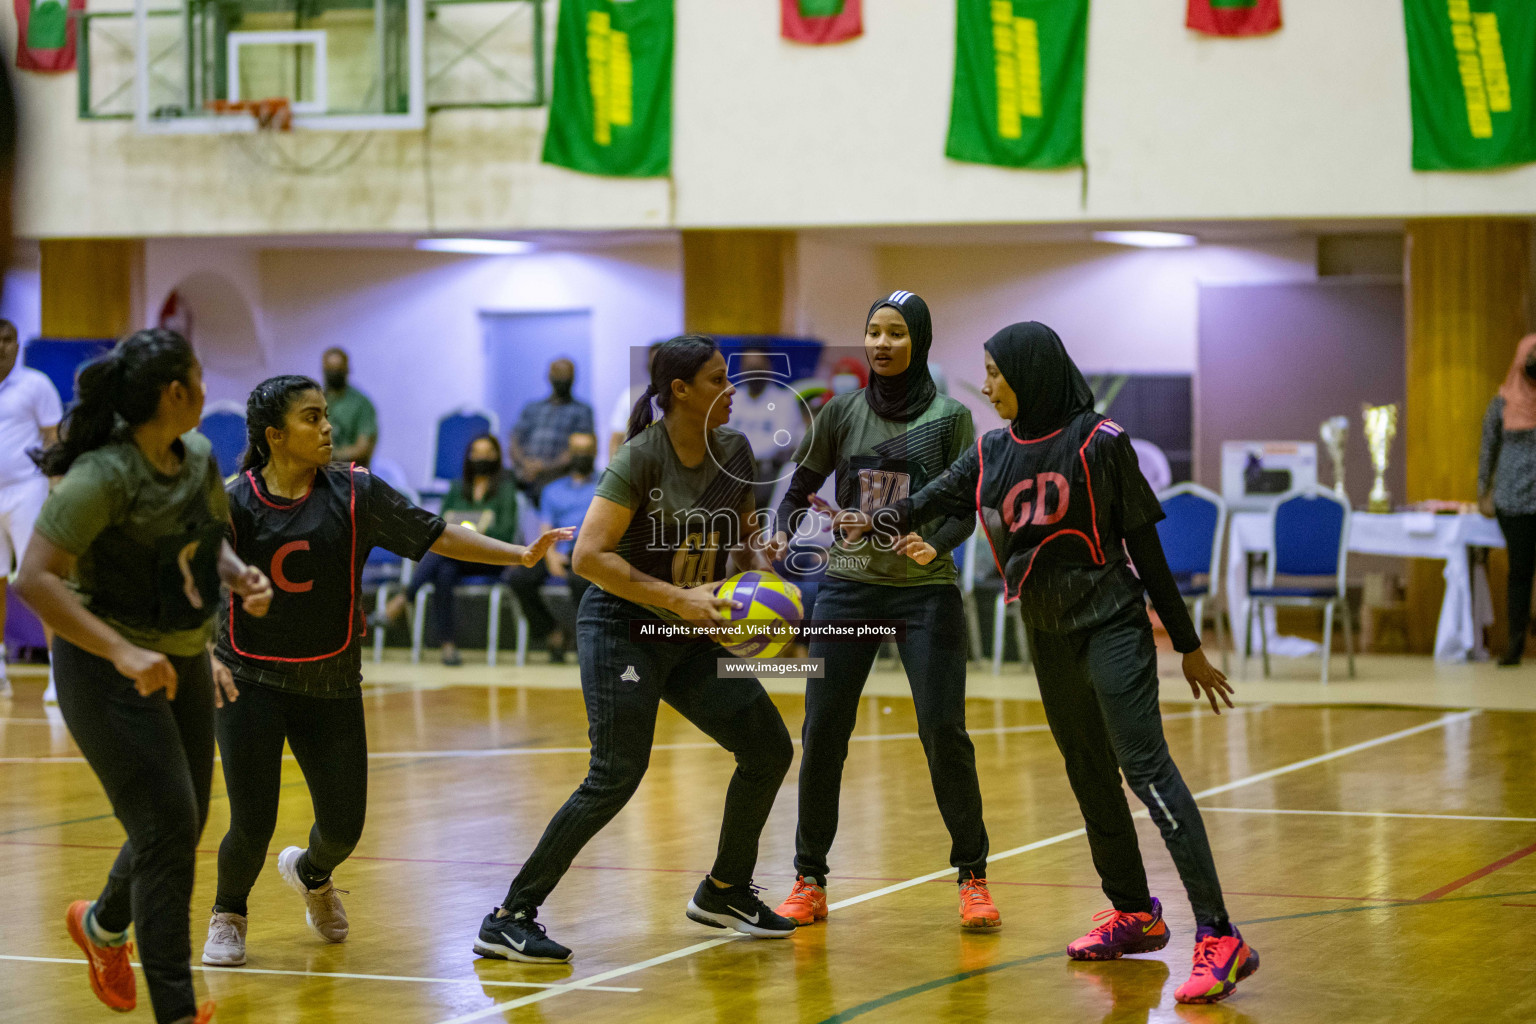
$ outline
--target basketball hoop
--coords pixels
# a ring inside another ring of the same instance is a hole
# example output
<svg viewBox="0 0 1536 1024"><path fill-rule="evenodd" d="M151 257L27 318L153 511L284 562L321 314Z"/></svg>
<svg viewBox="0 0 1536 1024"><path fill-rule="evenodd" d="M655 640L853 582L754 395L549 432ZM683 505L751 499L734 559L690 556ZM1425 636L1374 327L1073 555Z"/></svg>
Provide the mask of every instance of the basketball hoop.
<svg viewBox="0 0 1536 1024"><path fill-rule="evenodd" d="M242 114L251 114L259 131L291 132L293 125L293 117L290 100L284 96L258 100L236 100L215 99L207 101L206 106L212 113L222 116L236 116Z"/></svg>

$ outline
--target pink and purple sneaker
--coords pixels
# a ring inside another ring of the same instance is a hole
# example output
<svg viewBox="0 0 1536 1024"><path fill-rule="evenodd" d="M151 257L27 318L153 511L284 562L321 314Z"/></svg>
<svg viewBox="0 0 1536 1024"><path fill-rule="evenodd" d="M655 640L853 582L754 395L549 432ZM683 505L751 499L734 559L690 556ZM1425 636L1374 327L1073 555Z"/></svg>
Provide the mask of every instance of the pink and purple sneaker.
<svg viewBox="0 0 1536 1024"><path fill-rule="evenodd" d="M1176 1002L1184 1004L1217 1002L1231 994L1238 983L1255 972L1259 966L1259 956L1244 940L1235 927L1231 928L1231 935L1220 935L1210 928L1203 926L1198 929L1193 959L1193 969L1189 979L1175 992Z"/></svg>
<svg viewBox="0 0 1536 1024"><path fill-rule="evenodd" d="M1163 920L1161 902L1153 898L1151 912L1129 913L1111 909L1095 915L1094 920L1100 923L1088 933L1067 946L1067 955L1074 960L1111 960L1130 954L1146 953L1160 950L1168 944L1170 932Z"/></svg>

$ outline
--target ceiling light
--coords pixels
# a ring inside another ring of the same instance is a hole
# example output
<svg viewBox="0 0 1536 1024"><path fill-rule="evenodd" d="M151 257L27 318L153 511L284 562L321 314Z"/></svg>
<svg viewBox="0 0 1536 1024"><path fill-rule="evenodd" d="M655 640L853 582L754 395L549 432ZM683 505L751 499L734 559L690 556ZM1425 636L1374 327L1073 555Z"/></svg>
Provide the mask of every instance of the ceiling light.
<svg viewBox="0 0 1536 1024"><path fill-rule="evenodd" d="M534 251L536 246L530 242L517 240L474 238L428 238L419 240L414 244L417 250L474 255L499 256L520 255Z"/></svg>
<svg viewBox="0 0 1536 1024"><path fill-rule="evenodd" d="M1169 232L1142 230L1128 231L1095 231L1092 237L1096 241L1137 247L1154 248L1187 247L1199 245L1199 240L1196 236Z"/></svg>

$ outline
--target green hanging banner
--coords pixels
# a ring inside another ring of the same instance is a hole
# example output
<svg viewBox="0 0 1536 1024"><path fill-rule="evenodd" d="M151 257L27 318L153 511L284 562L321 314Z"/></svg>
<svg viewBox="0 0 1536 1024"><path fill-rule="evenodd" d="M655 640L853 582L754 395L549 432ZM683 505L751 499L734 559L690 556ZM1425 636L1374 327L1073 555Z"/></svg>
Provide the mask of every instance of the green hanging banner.
<svg viewBox="0 0 1536 1024"><path fill-rule="evenodd" d="M1409 62L1413 131L1412 163L1415 170L1463 170L1495 168L1536 161L1536 3L1531 0L1404 0Z"/></svg>
<svg viewBox="0 0 1536 1024"><path fill-rule="evenodd" d="M555 56L553 93L543 155L544 162L598 175L646 177L664 176L670 173L674 0L560 0Z"/></svg>
<svg viewBox="0 0 1536 1024"><path fill-rule="evenodd" d="M958 0L954 90L946 155L957 160L1019 168L1048 169L1082 165L1082 114L1089 0Z"/></svg>

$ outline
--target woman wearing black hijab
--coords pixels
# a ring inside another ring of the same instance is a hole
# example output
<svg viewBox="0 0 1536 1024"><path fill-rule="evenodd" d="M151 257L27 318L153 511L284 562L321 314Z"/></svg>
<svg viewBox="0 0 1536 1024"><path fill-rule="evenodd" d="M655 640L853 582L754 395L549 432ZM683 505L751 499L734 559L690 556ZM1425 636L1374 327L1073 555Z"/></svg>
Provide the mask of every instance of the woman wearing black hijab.
<svg viewBox="0 0 1536 1024"><path fill-rule="evenodd" d="M951 861L958 874L961 925L965 928L996 928L1002 923L986 887L987 840L972 744L965 729L966 629L954 562L943 555L973 533L973 516L928 523L931 540L908 555L864 543L834 545L815 605L818 620L905 620L905 639L899 643L939 809L952 838ZM866 318L864 349L872 370L869 387L832 398L795 456L798 467L779 510L774 559L783 558L788 534L826 478L836 470L839 505L870 514L920 490L974 443L974 426L966 406L937 392L926 362L933 332L925 301L907 290L876 300ZM824 659L824 678L808 680L800 773L795 886L776 912L806 926L826 917L827 856L836 834L842 769L863 689L880 643L812 638L809 656Z"/></svg>
<svg viewBox="0 0 1536 1024"><path fill-rule="evenodd" d="M1122 428L1094 411L1092 393L1054 330L1031 321L1010 326L986 342L986 396L1009 427L988 432L932 485L869 519L845 515L857 534L871 527L898 551L917 547L909 523L979 512L1005 583L1005 600L1019 603L1036 665L1042 703L1084 818L1091 854L1113 908L1095 918L1103 922L1066 948L1072 959L1094 960L1162 949L1170 939L1159 901L1151 897L1130 811L1119 780L1121 772L1157 824L1189 896L1198 927L1193 974L1175 995L1183 1003L1217 1002L1258 967L1258 956L1230 924L1200 813L1168 750L1161 726L1155 646L1144 598L1149 595L1183 660L1183 671L1196 697L1203 693L1219 715L1218 697L1231 706L1226 678L1209 664L1165 560L1155 524L1164 516Z"/></svg>

